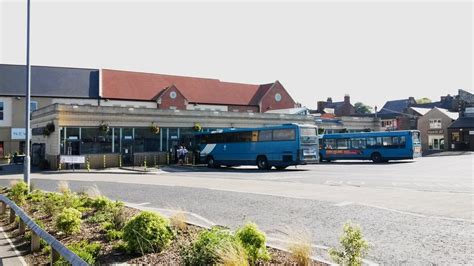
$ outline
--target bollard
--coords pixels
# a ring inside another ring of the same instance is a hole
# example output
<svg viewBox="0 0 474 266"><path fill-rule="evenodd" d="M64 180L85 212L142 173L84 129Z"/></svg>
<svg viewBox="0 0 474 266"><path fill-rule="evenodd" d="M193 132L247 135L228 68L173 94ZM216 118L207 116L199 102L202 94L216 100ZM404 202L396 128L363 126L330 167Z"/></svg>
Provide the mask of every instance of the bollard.
<svg viewBox="0 0 474 266"><path fill-rule="evenodd" d="M196 157L193 153L192 158L192 163L194 166L196 162L195 161L195 157Z"/></svg>
<svg viewBox="0 0 474 266"><path fill-rule="evenodd" d="M18 230L19 235L23 235L25 233L26 225L22 219L21 218L19 224L18 228L19 232Z"/></svg>
<svg viewBox="0 0 474 266"><path fill-rule="evenodd" d="M10 208L10 212L9 221L10 224L14 222L15 220L16 215L15 214L14 210Z"/></svg>
<svg viewBox="0 0 474 266"><path fill-rule="evenodd" d="M51 265L53 265L59 260L61 256L60 255L57 251L52 248L51 249Z"/></svg>
<svg viewBox="0 0 474 266"><path fill-rule="evenodd" d="M33 231L31 231L31 252L35 252L39 250L40 250L40 237Z"/></svg>
<svg viewBox="0 0 474 266"><path fill-rule="evenodd" d="M119 155L119 166L121 169L122 165L122 155Z"/></svg>
<svg viewBox="0 0 474 266"><path fill-rule="evenodd" d="M89 173L90 171L90 164L89 157L86 157L86 166Z"/></svg>
<svg viewBox="0 0 474 266"><path fill-rule="evenodd" d="M156 169L157 165L157 159L155 154L154 156L154 166Z"/></svg>
<svg viewBox="0 0 474 266"><path fill-rule="evenodd" d="M0 215L4 215L6 211L6 204L3 202L1 202L0 207Z"/></svg>
<svg viewBox="0 0 474 266"><path fill-rule="evenodd" d="M103 168L106 168L106 155L103 155Z"/></svg>
<svg viewBox="0 0 474 266"><path fill-rule="evenodd" d="M167 155L166 159L167 165L169 165L170 159L170 155L167 151L166 155Z"/></svg>
<svg viewBox="0 0 474 266"><path fill-rule="evenodd" d="M58 167L58 171L62 170L61 169L61 163L59 161Z"/></svg>
<svg viewBox="0 0 474 266"><path fill-rule="evenodd" d="M144 170L147 171L147 158L145 155L144 162Z"/></svg>

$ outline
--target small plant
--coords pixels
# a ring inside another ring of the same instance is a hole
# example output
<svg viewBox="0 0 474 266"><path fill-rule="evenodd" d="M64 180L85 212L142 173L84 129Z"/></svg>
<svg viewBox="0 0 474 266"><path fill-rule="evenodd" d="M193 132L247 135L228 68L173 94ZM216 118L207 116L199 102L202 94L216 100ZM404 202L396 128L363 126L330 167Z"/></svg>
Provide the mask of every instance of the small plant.
<svg viewBox="0 0 474 266"><path fill-rule="evenodd" d="M194 123L194 126L192 128L193 131L197 132L201 132L202 130L202 126L198 123Z"/></svg>
<svg viewBox="0 0 474 266"><path fill-rule="evenodd" d="M216 254L219 258L221 265L226 266L246 266L250 264L248 259L246 250L238 242L232 241L234 242L226 242L217 250Z"/></svg>
<svg viewBox="0 0 474 266"><path fill-rule="evenodd" d="M343 233L340 237L341 250L333 248L329 249L329 253L332 259L337 263L342 265L346 265L357 266L362 264L362 259L367 255L369 247L368 242L364 238L362 234L361 230L359 226L351 223L352 222L347 222L343 228Z"/></svg>
<svg viewBox="0 0 474 266"><path fill-rule="evenodd" d="M99 243L89 243L85 240L80 242L69 245L66 247L69 249L74 253L84 260L87 264L92 265L96 264L97 256L99 255L100 249L101 247ZM68 265L67 261L63 258L60 259L60 260L55 263L55 265Z"/></svg>
<svg viewBox="0 0 474 266"><path fill-rule="evenodd" d="M223 262L222 253L229 249L233 250L234 249L229 247L240 246L240 243L236 239L229 231L215 227L210 230L206 230L201 232L193 243L187 248L182 251L182 256L186 265L214 265ZM246 259L245 252L243 257Z"/></svg>
<svg viewBox="0 0 474 266"><path fill-rule="evenodd" d="M270 259L270 257L266 247L266 236L264 232L260 231L255 223L249 222L242 227L238 229L236 233L236 237L240 242L245 250L250 260L251 264L255 264L256 261L260 259L266 261Z"/></svg>
<svg viewBox="0 0 474 266"><path fill-rule="evenodd" d="M41 206L42 210L47 216L51 216L63 208L63 198L60 194L54 193L47 193L45 196Z"/></svg>
<svg viewBox="0 0 474 266"><path fill-rule="evenodd" d="M118 252L123 253L127 253L128 251L126 243L122 241L118 241L117 243L113 245L113 249Z"/></svg>
<svg viewBox="0 0 474 266"><path fill-rule="evenodd" d="M124 227L123 232L124 230L123 238L127 244L129 251L143 254L153 252L159 252L167 247L170 243L173 237L173 233L170 227L168 219L167 219L156 213L144 211L132 218Z"/></svg>
<svg viewBox="0 0 474 266"><path fill-rule="evenodd" d="M303 235L302 233L297 233L293 232L290 236L290 241L288 246L288 250L290 251L292 259L296 261L298 266L305 266L310 265L311 261L312 247L311 243L308 237Z"/></svg>
<svg viewBox="0 0 474 266"><path fill-rule="evenodd" d="M57 186L57 191L61 193L62 194L67 194L71 193L71 188L70 190L69 185L67 181L60 181Z"/></svg>
<svg viewBox="0 0 474 266"><path fill-rule="evenodd" d="M112 229L111 229L106 232L106 236L109 241L117 240L122 239L123 235L123 232L118 230Z"/></svg>
<svg viewBox="0 0 474 266"><path fill-rule="evenodd" d="M179 212L174 213L170 218L171 225L175 228L179 230L184 231L187 229L187 217L185 213L181 211L177 211Z"/></svg>
<svg viewBox="0 0 474 266"><path fill-rule="evenodd" d="M28 192L28 186L25 182L21 181L17 182L14 182L8 195L15 203L19 205L23 205L25 202L27 198Z"/></svg>
<svg viewBox="0 0 474 266"><path fill-rule="evenodd" d="M80 231L81 223L81 216L82 216L81 212L73 208L65 208L58 216L56 220L56 227L61 231L69 235L76 233Z"/></svg>

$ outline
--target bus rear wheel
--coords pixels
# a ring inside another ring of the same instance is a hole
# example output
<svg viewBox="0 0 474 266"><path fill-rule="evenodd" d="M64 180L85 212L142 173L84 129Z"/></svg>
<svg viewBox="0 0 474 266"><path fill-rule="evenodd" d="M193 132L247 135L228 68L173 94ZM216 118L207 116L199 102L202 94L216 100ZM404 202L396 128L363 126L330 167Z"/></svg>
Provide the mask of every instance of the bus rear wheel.
<svg viewBox="0 0 474 266"><path fill-rule="evenodd" d="M371 159L374 163L378 163L382 162L382 157L380 153L376 152L374 153L372 153L371 158Z"/></svg>
<svg viewBox="0 0 474 266"><path fill-rule="evenodd" d="M268 163L268 161L266 157L264 156L259 156L257 159L257 165L258 169L263 170L270 170L271 168L271 167Z"/></svg>

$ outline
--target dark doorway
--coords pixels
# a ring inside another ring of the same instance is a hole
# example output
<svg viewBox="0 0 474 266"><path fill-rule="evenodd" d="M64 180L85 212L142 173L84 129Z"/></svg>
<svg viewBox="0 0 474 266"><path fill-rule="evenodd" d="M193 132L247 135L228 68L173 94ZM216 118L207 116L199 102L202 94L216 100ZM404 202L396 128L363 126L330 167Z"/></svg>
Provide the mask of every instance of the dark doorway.
<svg viewBox="0 0 474 266"><path fill-rule="evenodd" d="M129 166L133 165L133 142L131 141L123 141L122 144L121 157L122 155L122 165L125 166Z"/></svg>

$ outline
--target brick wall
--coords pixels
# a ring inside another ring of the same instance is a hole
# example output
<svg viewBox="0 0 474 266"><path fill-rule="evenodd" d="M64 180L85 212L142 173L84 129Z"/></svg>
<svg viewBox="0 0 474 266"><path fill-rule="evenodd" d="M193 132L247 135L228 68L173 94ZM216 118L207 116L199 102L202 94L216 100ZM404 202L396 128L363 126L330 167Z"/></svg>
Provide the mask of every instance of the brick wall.
<svg viewBox="0 0 474 266"><path fill-rule="evenodd" d="M284 109L290 108L294 108L296 103L294 101L289 94L281 84L277 81L273 87L265 94L261 100L261 107L260 112L265 112L269 110ZM281 100L279 101L276 100L275 97L277 93L281 95Z"/></svg>
<svg viewBox="0 0 474 266"><path fill-rule="evenodd" d="M257 113L259 112L259 108L256 106L243 106L229 105L228 107L228 111L230 112L234 112L236 109L239 112L248 112L249 110L255 113Z"/></svg>
<svg viewBox="0 0 474 266"><path fill-rule="evenodd" d="M161 104L159 104L159 109L171 109L186 110L187 102L185 97L180 93L178 89L173 86L164 91L160 97L161 101ZM170 95L175 93L176 95L177 96L173 99Z"/></svg>

